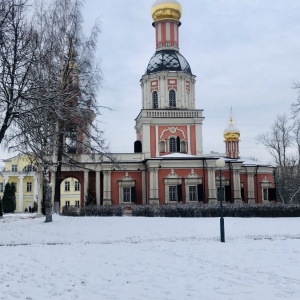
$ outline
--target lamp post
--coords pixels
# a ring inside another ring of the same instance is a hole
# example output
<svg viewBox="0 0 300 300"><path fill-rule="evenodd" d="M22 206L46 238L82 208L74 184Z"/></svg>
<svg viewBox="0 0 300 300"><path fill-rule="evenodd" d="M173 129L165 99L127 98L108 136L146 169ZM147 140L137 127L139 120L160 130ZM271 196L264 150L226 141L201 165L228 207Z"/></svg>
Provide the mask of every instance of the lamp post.
<svg viewBox="0 0 300 300"><path fill-rule="evenodd" d="M224 168L225 164L225 162L223 158L219 158L216 162L216 166L219 170L219 191L218 195L220 203L220 232L221 242L225 242L225 230L223 214L223 199L222 180L222 170L220 169Z"/></svg>

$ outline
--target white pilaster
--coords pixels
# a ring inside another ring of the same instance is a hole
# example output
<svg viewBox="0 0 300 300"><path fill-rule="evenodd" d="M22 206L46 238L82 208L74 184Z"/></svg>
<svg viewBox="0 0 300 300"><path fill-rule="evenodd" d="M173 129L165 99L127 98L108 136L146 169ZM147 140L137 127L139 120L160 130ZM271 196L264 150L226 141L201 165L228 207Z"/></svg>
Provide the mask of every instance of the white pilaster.
<svg viewBox="0 0 300 300"><path fill-rule="evenodd" d="M35 172L34 177L34 190L33 188L34 196L34 201L38 202L38 191L39 193L38 188L38 174L39 173Z"/></svg>
<svg viewBox="0 0 300 300"><path fill-rule="evenodd" d="M89 178L89 171L84 171L84 200L85 202L88 196L88 192Z"/></svg>
<svg viewBox="0 0 300 300"><path fill-rule="evenodd" d="M148 124L144 124L143 127L143 135L142 137L143 141L142 143L143 147L143 151L145 154L145 158L149 158L151 153L150 144L150 125Z"/></svg>
<svg viewBox="0 0 300 300"><path fill-rule="evenodd" d="M9 176L7 175L5 175L3 176L4 180L4 189L5 187L5 186L9 180Z"/></svg>
<svg viewBox="0 0 300 300"><path fill-rule="evenodd" d="M209 204L217 204L216 189L215 173L215 169L213 168L209 168L208 171L208 192Z"/></svg>
<svg viewBox="0 0 300 300"><path fill-rule="evenodd" d="M180 96L181 100L180 98L181 102L181 104L180 108L185 109L183 108L187 108L186 97L185 98L186 93L185 82L185 78L183 77L181 77L180 80L181 98Z"/></svg>
<svg viewBox="0 0 300 300"><path fill-rule="evenodd" d="M96 204L99 205L100 205L100 171L96 171Z"/></svg>
<svg viewBox="0 0 300 300"><path fill-rule="evenodd" d="M159 203L158 192L158 170L155 168L151 168L150 171L150 204L157 204Z"/></svg>
<svg viewBox="0 0 300 300"><path fill-rule="evenodd" d="M19 212L23 212L23 181L24 175L20 175L18 176L19 182L19 197L18 210Z"/></svg>
<svg viewBox="0 0 300 300"><path fill-rule="evenodd" d="M247 173L247 181L248 191L248 195L247 195L248 197L247 202L248 200L248 204L253 204L255 203L254 190L254 174L252 173Z"/></svg>
<svg viewBox="0 0 300 300"><path fill-rule="evenodd" d="M191 155L191 138L190 129L190 125L187 125L187 144L188 154Z"/></svg>
<svg viewBox="0 0 300 300"><path fill-rule="evenodd" d="M110 205L111 203L111 171L104 171L103 174L103 186L104 184L103 191L104 196L103 203L105 205Z"/></svg>
<svg viewBox="0 0 300 300"><path fill-rule="evenodd" d="M242 202L241 194L240 181L240 174L239 170L233 170L233 175L234 181L233 179L234 187L234 203L237 204L241 204Z"/></svg>
<svg viewBox="0 0 300 300"><path fill-rule="evenodd" d="M43 187L43 173L41 172L39 172L37 176L38 180L38 213L40 214L42 213L42 209Z"/></svg>
<svg viewBox="0 0 300 300"><path fill-rule="evenodd" d="M159 138L158 134L159 134L158 130L158 126L155 126L155 141L156 153L156 157L160 156L159 155Z"/></svg>
<svg viewBox="0 0 300 300"><path fill-rule="evenodd" d="M195 133L196 137L195 135L196 143L196 155L198 156L202 156L203 154L203 150L202 133L202 124L196 124L195 127Z"/></svg>

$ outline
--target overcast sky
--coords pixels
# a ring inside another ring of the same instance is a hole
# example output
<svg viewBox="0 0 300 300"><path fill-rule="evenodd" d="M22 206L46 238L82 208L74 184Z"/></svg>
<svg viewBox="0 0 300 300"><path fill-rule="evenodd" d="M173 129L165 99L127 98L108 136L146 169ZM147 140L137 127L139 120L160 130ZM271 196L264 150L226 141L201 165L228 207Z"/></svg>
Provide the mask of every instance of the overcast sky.
<svg viewBox="0 0 300 300"><path fill-rule="evenodd" d="M196 109L204 109L203 140L204 154L211 151L224 152L223 130L228 126L231 105L235 122L241 133L240 155L246 157L255 157L264 162L270 162L271 159L264 147L256 144L257 133L268 131L277 114L290 111L290 105L297 100L297 91L292 88L294 82L300 81L300 0L181 0L182 14L180 33L180 52L187 59L196 78ZM144 73L148 63L155 51L155 35L150 10L154 0L123 0L105 1L86 0L84 9L85 25L87 33L96 19L100 20L102 29L99 45L98 56L101 60L104 79L98 99L100 105L107 106L114 110L102 110L103 115L99 118L112 152L132 152L135 139L134 121L141 108L141 90L139 81Z"/></svg>

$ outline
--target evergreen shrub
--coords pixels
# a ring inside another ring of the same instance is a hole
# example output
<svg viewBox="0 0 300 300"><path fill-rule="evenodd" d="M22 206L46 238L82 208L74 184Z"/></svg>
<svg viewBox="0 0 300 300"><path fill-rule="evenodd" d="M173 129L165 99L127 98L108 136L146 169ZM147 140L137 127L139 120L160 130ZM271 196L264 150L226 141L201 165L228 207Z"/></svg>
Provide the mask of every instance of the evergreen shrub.
<svg viewBox="0 0 300 300"><path fill-rule="evenodd" d="M14 213L14 212L16 208L16 198L15 193L16 191L14 183L7 183L5 186L5 188L2 200L3 210L4 213Z"/></svg>

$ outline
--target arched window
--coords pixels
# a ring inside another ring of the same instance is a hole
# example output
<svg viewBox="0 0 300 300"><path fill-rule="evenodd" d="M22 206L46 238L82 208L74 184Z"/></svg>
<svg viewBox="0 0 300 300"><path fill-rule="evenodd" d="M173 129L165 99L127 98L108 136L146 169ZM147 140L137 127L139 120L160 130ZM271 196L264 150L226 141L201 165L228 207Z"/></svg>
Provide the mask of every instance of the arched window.
<svg viewBox="0 0 300 300"><path fill-rule="evenodd" d="M169 141L169 152L176 152L176 138L172 137L171 137Z"/></svg>
<svg viewBox="0 0 300 300"><path fill-rule="evenodd" d="M169 107L174 107L175 109L176 105L176 94L175 89L174 91L173 89L169 91Z"/></svg>
<svg viewBox="0 0 300 300"><path fill-rule="evenodd" d="M165 141L160 141L159 145L160 147L160 152L162 153L166 152L165 147Z"/></svg>
<svg viewBox="0 0 300 300"><path fill-rule="evenodd" d="M157 91L154 91L152 94L152 103L153 109L158 109L158 95Z"/></svg>
<svg viewBox="0 0 300 300"><path fill-rule="evenodd" d="M180 144L180 152L182 153L186 153L187 151L186 142L185 141L181 141Z"/></svg>

